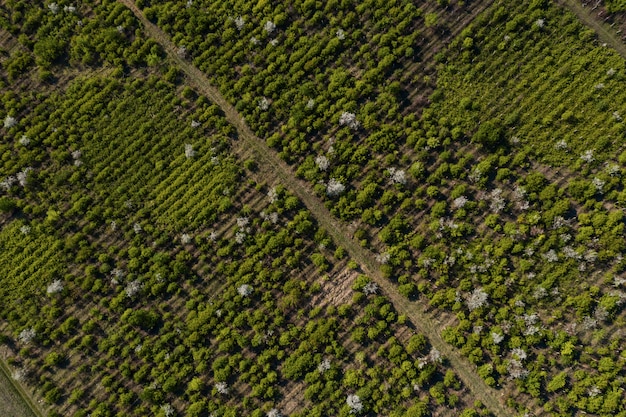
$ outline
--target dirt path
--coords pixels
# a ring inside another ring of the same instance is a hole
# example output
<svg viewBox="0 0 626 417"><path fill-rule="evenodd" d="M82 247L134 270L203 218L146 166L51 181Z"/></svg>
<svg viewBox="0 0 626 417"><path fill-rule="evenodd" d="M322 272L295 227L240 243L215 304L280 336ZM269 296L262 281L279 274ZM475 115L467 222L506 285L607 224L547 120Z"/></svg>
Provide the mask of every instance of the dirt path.
<svg viewBox="0 0 626 417"><path fill-rule="evenodd" d="M626 45L622 42L617 33L608 29L606 25L596 19L589 8L585 8L578 0L557 0L557 3L563 7L567 8L571 11L586 25L595 31L601 41L606 43L614 49L626 60Z"/></svg>
<svg viewBox="0 0 626 417"><path fill-rule="evenodd" d="M259 163L260 177L268 183L281 183L299 198L318 221L320 226L327 230L334 240L336 244L346 249L352 259L359 263L364 272L378 283L379 287L384 291L399 313L406 315L421 333L426 335L433 346L447 359L462 381L471 391L474 399L479 400L495 415L501 417L510 417L515 413L505 406L503 394L487 386L475 371L475 366L470 363L442 339L440 332L442 326L434 320L432 315L424 311L428 304L423 301L413 303L400 294L394 284L383 277L374 259L374 254L363 248L355 241L350 238L347 225L339 222L316 196L307 183L296 178L290 167L275 154L260 138L256 137L236 110L210 83L209 79L198 69L178 55L178 49L161 29L147 20L131 0L118 0L129 8L143 24L147 35L159 42L169 56L187 76L187 83L206 96L224 111L226 119L238 130L240 141L233 146L235 152L248 156L251 151Z"/></svg>
<svg viewBox="0 0 626 417"><path fill-rule="evenodd" d="M7 417L43 417L44 413L37 407L23 387L12 378L10 370L4 361L0 350L0 415Z"/></svg>

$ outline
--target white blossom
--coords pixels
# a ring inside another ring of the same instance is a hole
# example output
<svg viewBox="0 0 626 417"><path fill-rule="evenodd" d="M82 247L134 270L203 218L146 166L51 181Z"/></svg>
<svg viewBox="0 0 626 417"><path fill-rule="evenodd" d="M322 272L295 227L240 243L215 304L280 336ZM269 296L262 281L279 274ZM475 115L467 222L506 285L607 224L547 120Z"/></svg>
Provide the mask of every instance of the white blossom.
<svg viewBox="0 0 626 417"><path fill-rule="evenodd" d="M443 360L440 351L433 347L429 353L428 358L428 360L432 363L441 363Z"/></svg>
<svg viewBox="0 0 626 417"><path fill-rule="evenodd" d="M278 44L278 39L273 39L268 43L273 46L277 46Z"/></svg>
<svg viewBox="0 0 626 417"><path fill-rule="evenodd" d="M53 2L48 5L48 9L54 14L55 14L59 11L59 7L57 3Z"/></svg>
<svg viewBox="0 0 626 417"><path fill-rule="evenodd" d="M318 167L321 171L325 171L328 169L329 165L329 161L327 157L322 155L318 155L320 156L316 157L315 162Z"/></svg>
<svg viewBox="0 0 626 417"><path fill-rule="evenodd" d="M602 390L598 387L595 385L594 385L588 389L587 393L589 397L595 397L601 394L602 392Z"/></svg>
<svg viewBox="0 0 626 417"><path fill-rule="evenodd" d="M601 82L597 84L594 87L595 89L600 90L605 88L605 84Z"/></svg>
<svg viewBox="0 0 626 417"><path fill-rule="evenodd" d="M482 173L480 169L478 168L474 168L473 170L468 177L468 178L471 182L475 183L479 182L482 177Z"/></svg>
<svg viewBox="0 0 626 417"><path fill-rule="evenodd" d="M278 197L278 193L276 189L276 187L273 187L269 190L267 195L270 200L270 203L273 203L277 201Z"/></svg>
<svg viewBox="0 0 626 417"><path fill-rule="evenodd" d="M334 178L331 178L328 183L326 188L326 192L329 197L333 197L337 196L341 194L345 191L345 186L340 182Z"/></svg>
<svg viewBox="0 0 626 417"><path fill-rule="evenodd" d="M128 298L132 298L136 295L138 294L142 287L142 285L139 280L134 280L130 282L129 282L125 288L124 290Z"/></svg>
<svg viewBox="0 0 626 417"><path fill-rule="evenodd" d="M555 148L558 150L566 150L568 149L568 145L566 141L562 139L555 144Z"/></svg>
<svg viewBox="0 0 626 417"><path fill-rule="evenodd" d="M605 184L605 181L597 177L594 177L592 181L593 186L595 187L597 192L601 193L603 192L603 188Z"/></svg>
<svg viewBox="0 0 626 417"><path fill-rule="evenodd" d="M50 284L48 285L46 290L47 294L53 294L62 292L64 288L63 282L61 280L57 279Z"/></svg>
<svg viewBox="0 0 626 417"><path fill-rule="evenodd" d="M12 186L17 182L17 178L14 176L10 176L6 178L1 182L0 183L0 187L2 187L5 191L9 191Z"/></svg>
<svg viewBox="0 0 626 417"><path fill-rule="evenodd" d="M116 28L116 30L119 32L117 33L123 34L124 32L124 26L122 25L118 25Z"/></svg>
<svg viewBox="0 0 626 417"><path fill-rule="evenodd" d="M245 19L241 16L239 16L233 20L237 29L241 31L244 27L245 23Z"/></svg>
<svg viewBox="0 0 626 417"><path fill-rule="evenodd" d="M622 120L622 118L619 112L618 111L614 111L612 115L615 121L621 122Z"/></svg>
<svg viewBox="0 0 626 417"><path fill-rule="evenodd" d="M187 158L191 158L195 156L196 154L195 150L193 149L193 145L191 144L186 144L184 145L185 153L185 157Z"/></svg>
<svg viewBox="0 0 626 417"><path fill-rule="evenodd" d="M19 143L23 146L28 146L30 144L30 140L26 135L22 135L20 139L19 138Z"/></svg>
<svg viewBox="0 0 626 417"><path fill-rule="evenodd" d="M595 152L592 150L586 150L579 158L585 162L590 163L594 161L595 159L593 153Z"/></svg>
<svg viewBox="0 0 626 417"><path fill-rule="evenodd" d="M619 175L621 170L619 165L614 163L607 163L606 170L607 168L607 173L612 176L617 176Z"/></svg>
<svg viewBox="0 0 626 417"><path fill-rule="evenodd" d="M391 256L390 255L388 252L383 252L385 253L377 254L375 257L376 261L382 264L387 264L389 261Z"/></svg>
<svg viewBox="0 0 626 417"><path fill-rule="evenodd" d="M346 39L345 38L345 34L344 32L340 27L338 30L337 28L336 35L337 39L342 40Z"/></svg>
<svg viewBox="0 0 626 417"><path fill-rule="evenodd" d="M551 263L557 262L558 260L558 256L554 249L551 249L546 253L541 256L547 261Z"/></svg>
<svg viewBox="0 0 626 417"><path fill-rule="evenodd" d="M548 294L547 290L544 287L538 286L534 289L533 296L536 299L540 299L545 298Z"/></svg>
<svg viewBox="0 0 626 417"><path fill-rule="evenodd" d="M511 353L514 358L521 361L525 360L527 358L527 354L523 349L519 348L516 348L512 349Z"/></svg>
<svg viewBox="0 0 626 417"><path fill-rule="evenodd" d="M226 382L217 382L215 386L216 389L219 394L226 395L229 393L229 388Z"/></svg>
<svg viewBox="0 0 626 417"><path fill-rule="evenodd" d="M28 167L26 168L25 168L20 172L16 174L16 177L18 182L22 187L26 186L27 182L27 176L30 171L32 171L32 168Z"/></svg>
<svg viewBox="0 0 626 417"><path fill-rule="evenodd" d="M597 319L589 316L585 316L581 325L584 330L589 330L593 329L597 327Z"/></svg>
<svg viewBox="0 0 626 417"><path fill-rule="evenodd" d="M339 122L339 124L343 126L345 125L354 130L358 129L360 125L360 122L356 119L356 115L354 113L348 112L343 112L340 117Z"/></svg>
<svg viewBox="0 0 626 417"><path fill-rule="evenodd" d="M249 218L244 216L242 217L238 217L236 220L237 226L241 228L242 228L249 224Z"/></svg>
<svg viewBox="0 0 626 417"><path fill-rule="evenodd" d="M363 409L363 405L359 396L355 394L352 394L347 396L346 402L350 408L350 413L356 414L361 412Z"/></svg>
<svg viewBox="0 0 626 417"><path fill-rule="evenodd" d="M537 19L534 24L539 28L543 28L545 25L545 20L540 18L541 19Z"/></svg>
<svg viewBox="0 0 626 417"><path fill-rule="evenodd" d="M252 286L247 284L243 284L237 288L237 291L242 297L246 297L252 294L253 292L254 291Z"/></svg>
<svg viewBox="0 0 626 417"><path fill-rule="evenodd" d="M251 36L250 43L252 43L253 45L257 45L259 42L257 38L253 36L252 38Z"/></svg>
<svg viewBox="0 0 626 417"><path fill-rule="evenodd" d="M76 9L76 7L72 5L66 5L68 6L64 6L64 11L68 13L75 13Z"/></svg>
<svg viewBox="0 0 626 417"><path fill-rule="evenodd" d="M609 68L611 69L607 70L606 75L610 77L613 76L616 72L617 71L613 68Z"/></svg>
<svg viewBox="0 0 626 417"><path fill-rule="evenodd" d="M190 235L186 233L183 233L180 238L182 244L185 245L191 242L192 239Z"/></svg>
<svg viewBox="0 0 626 417"><path fill-rule="evenodd" d="M16 381L24 381L26 377L27 373L26 369L22 367L20 368L18 368L13 371L11 377Z"/></svg>
<svg viewBox="0 0 626 417"><path fill-rule="evenodd" d="M175 410L172 406L172 405L168 403L161 406L161 409L164 413L165 417L170 417L174 416L175 412ZM192 0L188 0L190 1Z"/></svg>
<svg viewBox="0 0 626 417"><path fill-rule="evenodd" d="M278 410L279 409L273 408L265 415L268 417L282 417L282 413Z"/></svg>
<svg viewBox="0 0 626 417"><path fill-rule="evenodd" d="M374 282L370 281L365 285L363 289L363 293L366 295L376 294L378 291L378 285Z"/></svg>
<svg viewBox="0 0 626 417"><path fill-rule="evenodd" d="M515 359L511 359L507 365L507 370L511 379L523 379L527 376L529 372L524 366L521 361Z"/></svg>
<svg viewBox="0 0 626 417"><path fill-rule="evenodd" d="M208 238L213 242L216 242L217 238L218 237L216 232L215 231L211 231Z"/></svg>
<svg viewBox="0 0 626 417"><path fill-rule="evenodd" d="M331 368L331 364L330 360L326 358L326 359L319 363L317 368L318 372L322 374L324 373Z"/></svg>
<svg viewBox="0 0 626 417"><path fill-rule="evenodd" d="M267 21L264 25L264 30L269 34L273 33L276 28L276 25L271 21Z"/></svg>
<svg viewBox="0 0 626 417"><path fill-rule="evenodd" d="M391 167L388 171L392 182L398 184L405 184L406 180L405 171Z"/></svg>
<svg viewBox="0 0 626 417"><path fill-rule="evenodd" d="M24 343L28 343L32 341L36 336L36 331L31 327L32 328L22 330L18 336L18 340L19 340Z"/></svg>
<svg viewBox="0 0 626 417"><path fill-rule="evenodd" d="M187 0L186 7L186 8L190 8L193 4L193 0Z"/></svg>
<svg viewBox="0 0 626 417"><path fill-rule="evenodd" d="M117 224L116 221L111 221L110 223L110 227L114 232L117 228Z"/></svg>
<svg viewBox="0 0 626 417"><path fill-rule="evenodd" d="M309 110L314 108L315 104L315 100L311 98L309 98L306 104L306 108L309 109Z"/></svg>
<svg viewBox="0 0 626 417"><path fill-rule="evenodd" d="M29 234L31 231L31 227L27 225L22 225L20 228L20 232L25 235Z"/></svg>
<svg viewBox="0 0 626 417"><path fill-rule="evenodd" d="M200 126L201 126L201 122L194 120L191 121L191 126L192 128L196 128Z"/></svg>
<svg viewBox="0 0 626 417"><path fill-rule="evenodd" d="M490 194L491 202L490 206L491 210L495 213L499 213L500 212L504 209L506 205L506 201L505 200L502 196L502 190L499 188L495 188Z"/></svg>
<svg viewBox="0 0 626 417"><path fill-rule="evenodd" d="M464 207L467 203L469 201L467 197L463 196L459 196L461 197L458 197L453 200L451 205L453 209L456 209Z"/></svg>
<svg viewBox="0 0 626 417"><path fill-rule="evenodd" d="M482 307L487 304L488 294L481 288L476 288L467 299L466 303L469 310L472 311L478 308Z"/></svg>
<svg viewBox="0 0 626 417"><path fill-rule="evenodd" d="M504 339L504 335L494 332L492 332L491 335L493 342L493 343L497 345L501 343Z"/></svg>
<svg viewBox="0 0 626 417"><path fill-rule="evenodd" d="M183 58L186 57L187 53L187 49L186 46L182 45L177 49L177 55Z"/></svg>
<svg viewBox="0 0 626 417"><path fill-rule="evenodd" d="M258 102L258 109L264 111L268 110L270 104L269 100L265 97L262 97Z"/></svg>
<svg viewBox="0 0 626 417"><path fill-rule="evenodd" d="M242 231L237 231L235 234L235 239L236 243L240 244L244 243L246 237L246 233Z"/></svg>

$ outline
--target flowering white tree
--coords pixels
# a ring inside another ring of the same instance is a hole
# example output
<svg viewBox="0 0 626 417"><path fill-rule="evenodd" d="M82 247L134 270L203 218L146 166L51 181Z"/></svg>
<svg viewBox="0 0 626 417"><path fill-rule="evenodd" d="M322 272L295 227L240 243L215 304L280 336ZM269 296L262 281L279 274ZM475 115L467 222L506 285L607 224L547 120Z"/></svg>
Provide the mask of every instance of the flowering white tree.
<svg viewBox="0 0 626 417"><path fill-rule="evenodd" d="M180 238L182 244L185 245L190 243L192 239L190 235L186 233L183 233Z"/></svg>
<svg viewBox="0 0 626 417"><path fill-rule="evenodd" d="M345 125L354 130L357 130L360 126L360 122L356 119L356 115L354 113L348 112L343 112L340 117L339 122L339 124L343 126Z"/></svg>
<svg viewBox="0 0 626 417"><path fill-rule="evenodd" d="M20 139L19 138L19 143L23 146L28 146L30 144L30 140L26 135L22 135Z"/></svg>
<svg viewBox="0 0 626 417"><path fill-rule="evenodd" d="M337 196L341 194L345 191L345 186L340 182L334 178L331 178L328 183L327 185L326 192L329 197L333 197Z"/></svg>
<svg viewBox="0 0 626 417"><path fill-rule="evenodd" d="M268 110L270 103L270 102L266 97L262 97L258 102L258 109L264 111Z"/></svg>
<svg viewBox="0 0 626 417"><path fill-rule="evenodd" d="M539 28L543 28L545 25L545 20L540 18L541 19L537 19L534 24Z"/></svg>
<svg viewBox="0 0 626 417"><path fill-rule="evenodd" d="M360 398L357 394L352 394L347 396L346 402L348 405L350 409L350 413L356 414L361 412L364 408Z"/></svg>
<svg viewBox="0 0 626 417"><path fill-rule="evenodd" d="M27 225L22 225L20 228L20 232L25 235L28 235L31 231L31 227Z"/></svg>
<svg viewBox="0 0 626 417"><path fill-rule="evenodd" d="M267 417L282 417L282 413L278 410L279 409L273 408L267 414L266 413Z"/></svg>
<svg viewBox="0 0 626 417"><path fill-rule="evenodd" d="M481 288L476 288L469 296L466 301L467 306L470 311L480 308L487 304L488 294Z"/></svg>
<svg viewBox="0 0 626 417"><path fill-rule="evenodd" d="M161 409L164 413L165 417L173 417L175 413L175 410L170 403L161 406Z"/></svg>
<svg viewBox="0 0 626 417"><path fill-rule="evenodd" d="M192 128L196 128L200 126L201 126L201 122L194 120L192 120L191 125Z"/></svg>
<svg viewBox="0 0 626 417"><path fill-rule="evenodd" d="M272 34L275 30L276 29L276 25L271 21L266 21L266 22L264 25L264 29L268 34Z"/></svg>
<svg viewBox="0 0 626 417"><path fill-rule="evenodd" d="M49 294L54 294L62 292L64 288L63 282L59 279L57 279L47 286L46 293Z"/></svg>
<svg viewBox="0 0 626 417"><path fill-rule="evenodd" d="M237 29L241 31L244 27L245 23L245 19L241 16L239 16L233 20Z"/></svg>
<svg viewBox="0 0 626 417"><path fill-rule="evenodd" d="M322 155L320 155L316 157L315 162L318 167L321 171L325 171L328 169L329 165L329 161L327 157Z"/></svg>
<svg viewBox="0 0 626 417"><path fill-rule="evenodd" d="M346 39L345 38L345 34L343 30L344 29L339 28L338 30L337 28L336 35L337 39L342 40Z"/></svg>
<svg viewBox="0 0 626 417"><path fill-rule="evenodd" d="M20 185L20 186L25 187L27 183L27 176L30 171L32 171L32 168L28 167L26 168L25 168L20 172L16 174L16 176L17 180Z"/></svg>
<svg viewBox="0 0 626 417"><path fill-rule="evenodd" d="M590 163L594 161L595 159L593 150L586 150L579 158L585 162Z"/></svg>
<svg viewBox="0 0 626 417"><path fill-rule="evenodd" d="M142 287L142 285L139 280L133 280L127 284L124 291L125 291L126 295L128 298L132 298L136 295L138 294Z"/></svg>
<svg viewBox="0 0 626 417"><path fill-rule="evenodd" d="M504 336L496 332L492 332L491 335L492 339L494 344L498 345L499 344L504 340Z"/></svg>
<svg viewBox="0 0 626 417"><path fill-rule="evenodd" d="M184 145L185 153L185 157L187 158L191 158L195 156L196 154L195 150L193 149L193 145L191 144L186 144Z"/></svg>
<svg viewBox="0 0 626 417"><path fill-rule="evenodd" d="M142 229L142 226L138 223L134 223L133 225L133 229L136 234L137 234L141 233Z"/></svg>
<svg viewBox="0 0 626 417"><path fill-rule="evenodd" d="M331 369L331 363L329 359L325 358L322 362L319 363L317 368L318 372L322 374Z"/></svg>
<svg viewBox="0 0 626 417"><path fill-rule="evenodd" d="M215 386L216 389L219 394L226 395L229 393L229 388L226 382L217 382Z"/></svg>
<svg viewBox="0 0 626 417"><path fill-rule="evenodd" d="M8 129L16 125L17 124L17 120L13 117L9 115L8 114L5 118L4 123L4 127Z"/></svg>
<svg viewBox="0 0 626 417"><path fill-rule="evenodd" d="M22 330L18 336L18 340L19 340L24 343L28 343L32 341L36 336L36 332L32 327L27 329Z"/></svg>
<svg viewBox="0 0 626 417"><path fill-rule="evenodd" d="M247 297L252 294L254 290L252 286L248 284L243 284L237 288L237 292L243 297Z"/></svg>
<svg viewBox="0 0 626 417"><path fill-rule="evenodd" d="M461 208L465 206L469 200L465 196L462 196L458 197L453 200L451 205L453 209L456 209Z"/></svg>
<svg viewBox="0 0 626 417"><path fill-rule="evenodd" d="M48 5L48 9L54 14L58 13L59 9L59 7L57 3L53 2Z"/></svg>
<svg viewBox="0 0 626 417"><path fill-rule="evenodd" d="M276 30L276 25L271 20L267 20L269 21L265 22L265 25L263 25L263 29L270 35Z"/></svg>
<svg viewBox="0 0 626 417"><path fill-rule="evenodd" d="M376 294L378 291L378 286L375 282L369 281L363 288L363 293L366 295Z"/></svg>
<svg viewBox="0 0 626 417"><path fill-rule="evenodd" d="M389 176L390 175L391 182L398 184L405 184L406 182L406 178L405 171L400 169L397 169L392 167L388 169Z"/></svg>

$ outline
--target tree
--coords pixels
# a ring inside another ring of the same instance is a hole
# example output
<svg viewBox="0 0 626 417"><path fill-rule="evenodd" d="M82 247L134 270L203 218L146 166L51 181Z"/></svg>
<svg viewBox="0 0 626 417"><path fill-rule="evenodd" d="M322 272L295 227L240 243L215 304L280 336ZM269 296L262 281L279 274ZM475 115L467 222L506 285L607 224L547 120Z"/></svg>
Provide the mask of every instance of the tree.
<svg viewBox="0 0 626 417"><path fill-rule="evenodd" d="M505 130L500 120L498 118L482 123L473 137L472 141L481 145L490 150L494 150L500 147L503 147L507 145L506 141Z"/></svg>

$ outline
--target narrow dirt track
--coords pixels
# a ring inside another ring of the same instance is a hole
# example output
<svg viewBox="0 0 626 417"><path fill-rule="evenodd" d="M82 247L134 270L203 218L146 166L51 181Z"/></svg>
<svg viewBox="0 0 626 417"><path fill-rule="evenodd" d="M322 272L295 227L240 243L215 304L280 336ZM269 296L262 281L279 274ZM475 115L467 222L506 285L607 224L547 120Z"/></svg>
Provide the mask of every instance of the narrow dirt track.
<svg viewBox="0 0 626 417"><path fill-rule="evenodd" d="M290 167L283 161L259 138L252 132L236 109L211 85L209 79L192 64L179 56L176 47L162 30L147 20L132 0L117 0L129 8L143 24L147 35L153 38L162 46L169 56L187 76L187 83L215 103L224 111L226 119L238 130L240 141L232 147L237 154L248 156L250 152L254 153L260 167L262 181L280 183L285 186L300 199L317 220L320 226L327 230L337 245L342 246L370 278L374 279L393 304L399 313L405 314L421 333L427 336L431 344L447 359L462 381L470 390L475 400L479 400L497 417L508 417L515 415L514 411L505 406L502 394L489 386L476 374L475 367L444 341L440 334L441 327L425 309L427 303L410 301L400 294L394 284L383 277L376 262L373 253L363 248L351 238L346 226L338 221L315 195L309 185L296 177Z"/></svg>
<svg viewBox="0 0 626 417"><path fill-rule="evenodd" d="M598 39L615 49L625 60L626 58L626 45L623 43L615 32L610 30L606 25L599 21L593 16L592 11L585 7L576 0L557 0L557 4L565 8L567 8L577 16L584 24L588 26L596 32Z"/></svg>

